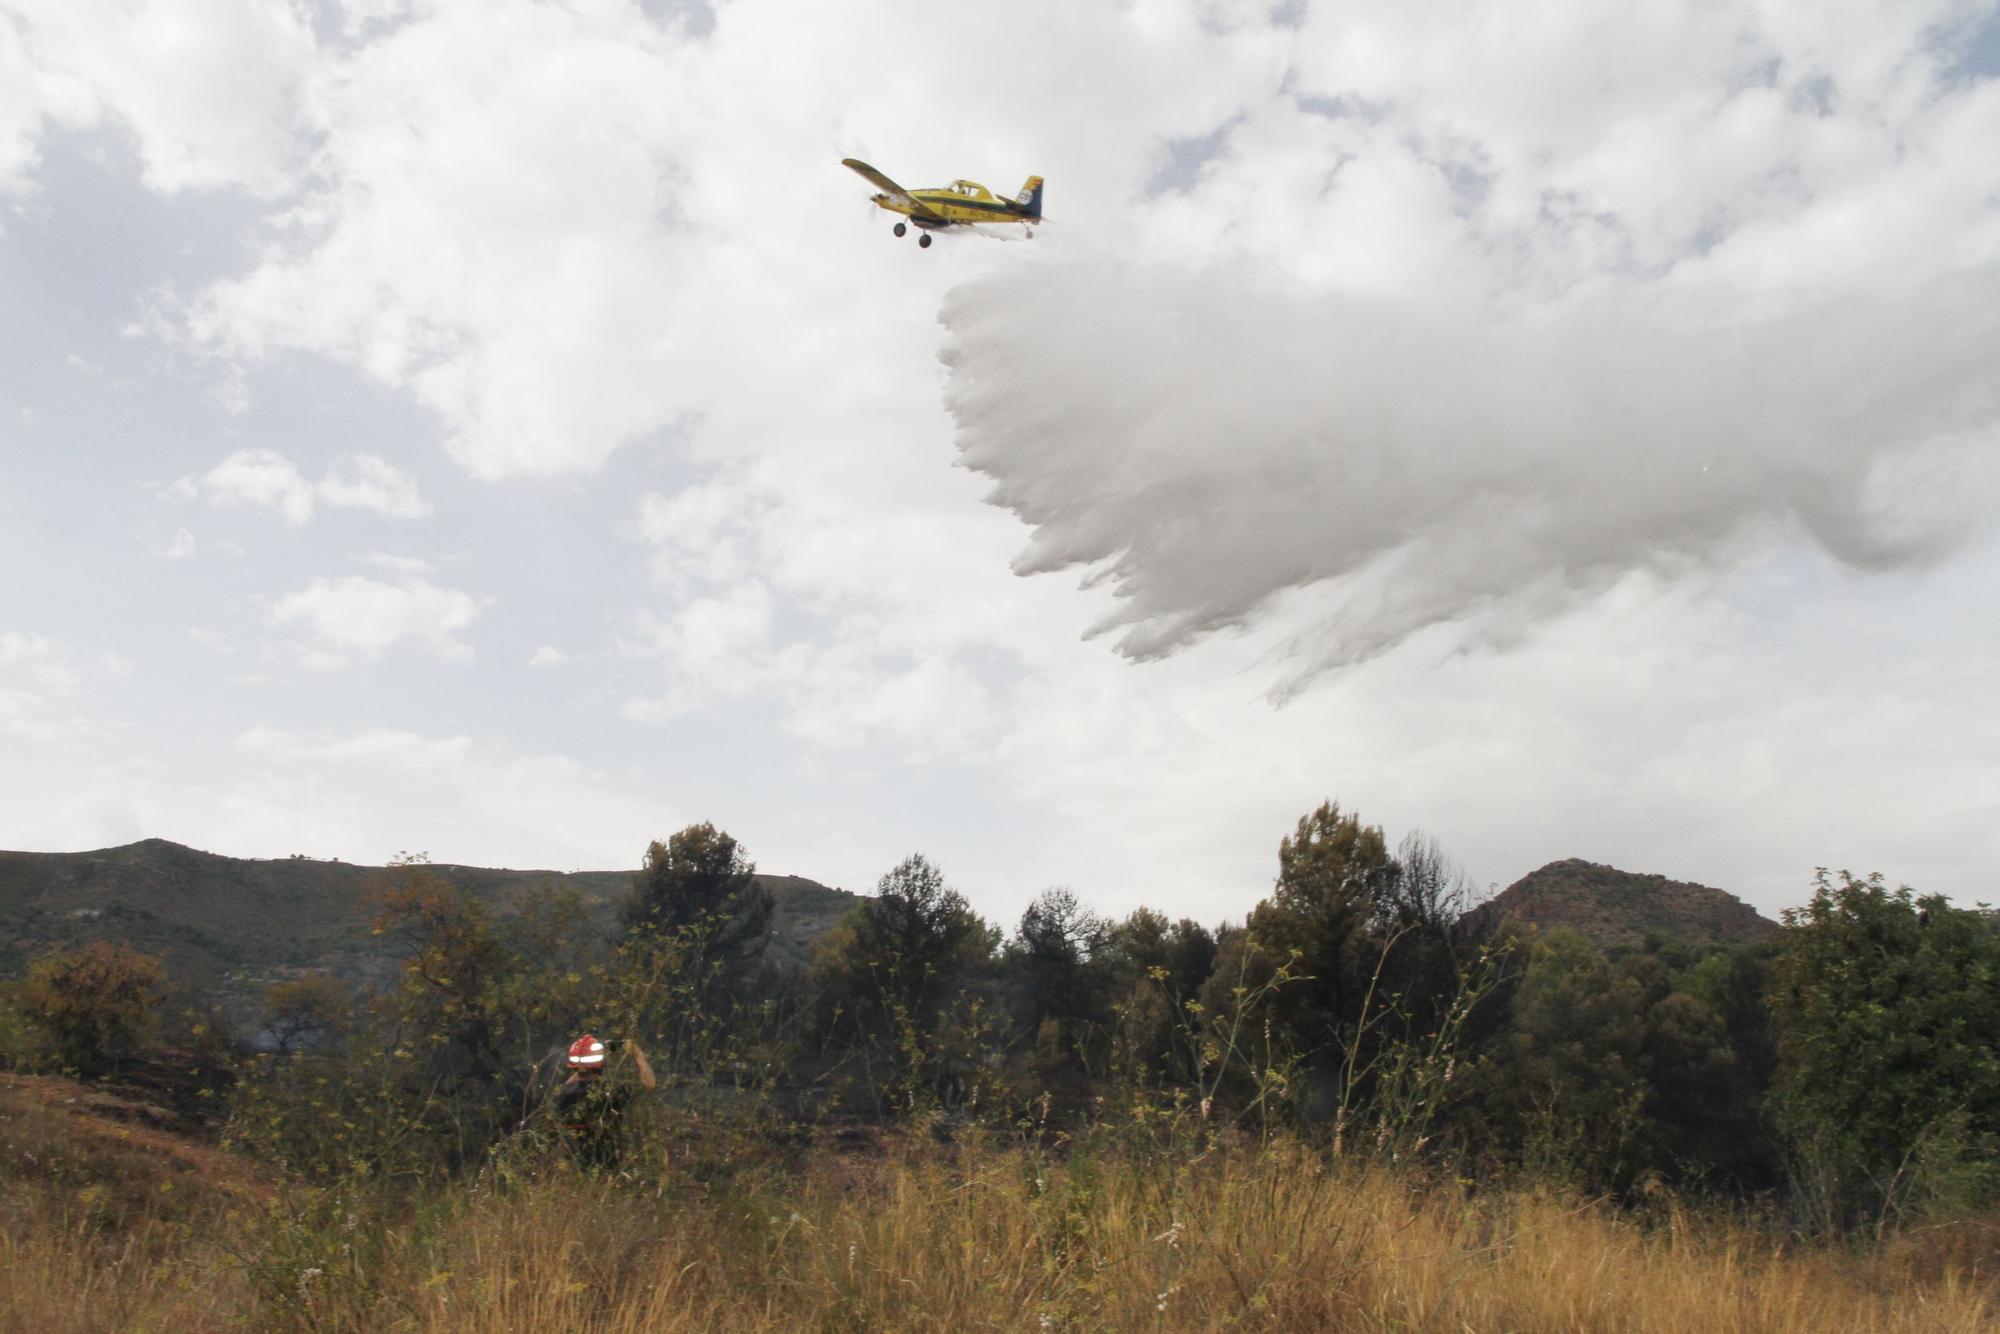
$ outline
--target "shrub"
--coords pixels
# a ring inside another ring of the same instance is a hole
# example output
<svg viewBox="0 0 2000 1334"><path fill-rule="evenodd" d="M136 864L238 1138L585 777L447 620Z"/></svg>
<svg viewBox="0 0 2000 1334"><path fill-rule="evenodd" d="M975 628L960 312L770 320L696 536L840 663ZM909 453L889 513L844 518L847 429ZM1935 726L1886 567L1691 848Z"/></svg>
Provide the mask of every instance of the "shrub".
<svg viewBox="0 0 2000 1334"><path fill-rule="evenodd" d="M66 1066L84 1073L97 1073L135 1054L153 1035L166 972L160 959L120 943L98 940L71 951L56 951L43 956L31 968L25 990L28 1015L48 1034L59 1060Z"/></svg>

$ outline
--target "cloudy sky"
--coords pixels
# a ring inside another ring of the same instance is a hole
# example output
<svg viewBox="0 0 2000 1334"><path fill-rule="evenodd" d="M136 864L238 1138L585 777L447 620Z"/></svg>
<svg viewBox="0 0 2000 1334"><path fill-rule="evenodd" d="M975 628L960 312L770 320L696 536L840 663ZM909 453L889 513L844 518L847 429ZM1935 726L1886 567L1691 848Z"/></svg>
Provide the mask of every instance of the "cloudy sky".
<svg viewBox="0 0 2000 1334"><path fill-rule="evenodd" d="M1003 922L1053 883L1112 913L1145 903L1212 921L1241 915L1269 886L1278 838L1321 799L1438 839L1483 887L1570 855L1725 886L1770 913L1804 898L1814 866L1847 867L1970 898L1996 896L2000 814L2000 27L1993 0L1484 4L1039 0L980 6L873 0L0 0L0 847L76 851L158 835L220 852L600 869L635 865L647 841L706 818L738 835L761 867L860 889L916 849ZM864 157L908 186L1046 176L1049 223L1030 240L897 240L841 157Z"/></svg>

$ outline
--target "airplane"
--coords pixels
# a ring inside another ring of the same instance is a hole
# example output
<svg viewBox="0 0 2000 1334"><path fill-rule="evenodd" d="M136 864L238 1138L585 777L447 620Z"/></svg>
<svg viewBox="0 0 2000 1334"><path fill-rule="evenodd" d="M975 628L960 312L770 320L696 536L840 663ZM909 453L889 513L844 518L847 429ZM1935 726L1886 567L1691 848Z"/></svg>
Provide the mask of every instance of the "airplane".
<svg viewBox="0 0 2000 1334"><path fill-rule="evenodd" d="M872 201L882 209L903 216L893 227L894 236L904 236L910 224L920 229L918 244L926 248L932 244L932 232L954 227L982 227L1000 224L1021 226L1025 236L1033 237L1033 226L1042 222L1043 177L1030 175L1015 200L997 198L981 184L960 179L943 188L908 191L865 162L850 157L841 162L879 189Z"/></svg>

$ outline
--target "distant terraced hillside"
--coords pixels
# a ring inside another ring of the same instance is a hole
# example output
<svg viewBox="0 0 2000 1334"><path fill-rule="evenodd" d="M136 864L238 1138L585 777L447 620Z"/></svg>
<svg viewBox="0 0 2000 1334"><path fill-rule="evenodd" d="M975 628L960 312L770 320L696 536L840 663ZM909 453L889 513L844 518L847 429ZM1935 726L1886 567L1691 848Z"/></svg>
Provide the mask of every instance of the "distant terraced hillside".
<svg viewBox="0 0 2000 1334"><path fill-rule="evenodd" d="M1783 928L1723 889L1666 879L1663 875L1633 873L1579 859L1556 860L1532 872L1474 911L1475 920L1505 918L1544 929L1569 928L1605 947L1643 945L1649 936L1698 944L1746 944L1775 937Z"/></svg>
<svg viewBox="0 0 2000 1334"><path fill-rule="evenodd" d="M52 946L106 936L166 955L176 972L221 987L249 984L292 969L323 968L355 979L381 976L386 962L369 930L365 896L383 868L305 858L257 860L219 856L157 838L124 846L81 853L0 852L0 976L18 974L29 960ZM812 942L861 898L797 876L757 876L774 900L771 955L781 966L802 964ZM631 888L632 871L562 872L439 865L431 869L494 903L505 904L537 886L551 884L575 890L610 922L611 906Z"/></svg>

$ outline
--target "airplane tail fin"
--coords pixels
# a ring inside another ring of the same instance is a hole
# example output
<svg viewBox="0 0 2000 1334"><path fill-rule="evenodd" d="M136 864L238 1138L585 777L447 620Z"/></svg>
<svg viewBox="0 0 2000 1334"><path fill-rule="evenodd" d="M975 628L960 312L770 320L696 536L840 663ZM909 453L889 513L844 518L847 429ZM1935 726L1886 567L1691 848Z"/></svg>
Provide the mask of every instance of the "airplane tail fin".
<svg viewBox="0 0 2000 1334"><path fill-rule="evenodd" d="M1039 176L1030 176L1026 181L1015 202L1027 209L1030 216L1039 219L1042 214L1042 203L1044 180Z"/></svg>

